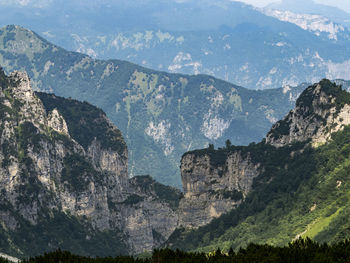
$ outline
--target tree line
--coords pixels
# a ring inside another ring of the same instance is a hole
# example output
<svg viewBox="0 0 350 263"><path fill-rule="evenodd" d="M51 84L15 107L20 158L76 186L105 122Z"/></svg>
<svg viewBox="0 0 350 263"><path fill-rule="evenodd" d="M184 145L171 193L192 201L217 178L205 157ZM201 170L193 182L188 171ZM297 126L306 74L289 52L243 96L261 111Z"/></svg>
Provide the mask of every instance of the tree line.
<svg viewBox="0 0 350 263"><path fill-rule="evenodd" d="M58 250L35 257L23 260L22 263L116 263L179 263L224 263L228 262L241 263L252 263L257 262L262 263L267 262L272 263L276 262L291 263L338 262L350 262L350 240L347 240L333 244L321 244L308 238L304 239L300 238L283 247L278 247L265 244L250 244L245 248L241 248L237 251L231 250L224 252L219 249L213 253L193 252L187 252L179 250L172 250L167 248L159 249L155 249L150 257L146 258L141 258L129 256L106 257L102 258L98 257L95 258L84 256L75 255L70 252ZM10 261L4 259L0 259L0 263L6 263Z"/></svg>

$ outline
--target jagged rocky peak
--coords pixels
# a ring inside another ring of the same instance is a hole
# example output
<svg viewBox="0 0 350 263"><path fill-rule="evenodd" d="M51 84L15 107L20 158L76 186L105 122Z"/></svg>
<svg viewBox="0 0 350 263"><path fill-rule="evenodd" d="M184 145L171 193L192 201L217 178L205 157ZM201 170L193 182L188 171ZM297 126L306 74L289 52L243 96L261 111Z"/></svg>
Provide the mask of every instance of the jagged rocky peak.
<svg viewBox="0 0 350 263"><path fill-rule="evenodd" d="M0 223L0 233L10 237L3 250L22 256L37 254L60 247L70 248L70 241L77 244L84 249L77 252L96 256L90 249L100 245L99 255L111 255L121 253L138 253L151 250L163 243L176 228L178 220L175 210L182 194L160 184L148 177L128 179L128 156L126 144L119 129L108 120L104 112L91 104L44 93L34 92L30 86L30 81L26 73L18 72L11 73L8 77L0 69ZM35 236L35 243L22 238L12 240L10 236ZM47 229L55 229L58 221L62 231L47 231ZM67 238L64 233L70 233L76 229L77 233ZM114 244L114 247L103 247L107 244ZM7 235L10 230L12 235Z"/></svg>
<svg viewBox="0 0 350 263"><path fill-rule="evenodd" d="M31 88L29 76L26 72L15 71L10 73L8 77L2 71L2 77L4 81L1 86L4 93L2 93L2 97L4 97L3 103L12 109L17 113L16 118L19 124L26 122L31 122L35 127L41 131L45 131L42 129L47 126L58 132L69 136L68 127L65 120L58 110L59 109L54 109L47 114L47 113L42 102L35 92Z"/></svg>
<svg viewBox="0 0 350 263"><path fill-rule="evenodd" d="M350 125L350 94L334 83L324 78L323 80L309 87L301 94L296 103L296 107L288 113L284 119L277 122L266 136L266 143L279 147L295 142L303 142L308 140L312 141L313 146L317 146L326 142L330 139L332 133L340 130L346 125Z"/></svg>
<svg viewBox="0 0 350 263"><path fill-rule="evenodd" d="M40 129L40 125L46 125L46 113L41 101L35 94L30 85L30 80L28 74L25 72L14 71L8 76L8 80L7 85L2 89L17 102L16 105L11 106L15 107L18 114L17 118L20 123L27 121L32 122L34 126Z"/></svg>

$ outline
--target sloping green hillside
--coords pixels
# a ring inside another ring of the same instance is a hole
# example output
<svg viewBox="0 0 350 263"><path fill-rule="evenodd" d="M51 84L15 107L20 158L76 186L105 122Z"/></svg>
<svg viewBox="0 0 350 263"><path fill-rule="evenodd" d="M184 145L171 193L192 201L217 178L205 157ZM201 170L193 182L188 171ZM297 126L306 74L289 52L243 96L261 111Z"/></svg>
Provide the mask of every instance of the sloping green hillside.
<svg viewBox="0 0 350 263"><path fill-rule="evenodd" d="M299 93L304 89L305 85L293 89L286 87L282 89L259 91L252 91L206 75L192 76L166 73L147 69L121 60L95 60L85 55L67 51L48 42L32 32L17 26L8 26L0 30L0 63L7 72L15 70L24 70L28 72L36 89L89 102L100 107L119 128L127 142L129 153L129 171L132 175L139 174L150 174L162 183L180 186L179 165L181 154L186 151L205 147L210 143L221 145L229 138L233 144L246 144L252 141L259 141L274 122L281 118L292 108Z"/></svg>

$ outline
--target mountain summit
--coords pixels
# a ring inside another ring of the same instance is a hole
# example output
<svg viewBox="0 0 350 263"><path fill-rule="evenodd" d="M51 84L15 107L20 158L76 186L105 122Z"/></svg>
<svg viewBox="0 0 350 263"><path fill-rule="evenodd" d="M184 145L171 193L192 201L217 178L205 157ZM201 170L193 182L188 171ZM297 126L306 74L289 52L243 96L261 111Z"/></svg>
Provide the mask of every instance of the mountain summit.
<svg viewBox="0 0 350 263"><path fill-rule="evenodd" d="M322 144L329 140L333 132L336 132L344 128L344 126L350 124L350 108L349 104L350 99L350 95L340 87L326 79L309 87L302 93L296 102L296 107L282 120L276 123L266 137L266 143L276 146L283 146L295 142L305 141L311 139L314 145Z"/></svg>

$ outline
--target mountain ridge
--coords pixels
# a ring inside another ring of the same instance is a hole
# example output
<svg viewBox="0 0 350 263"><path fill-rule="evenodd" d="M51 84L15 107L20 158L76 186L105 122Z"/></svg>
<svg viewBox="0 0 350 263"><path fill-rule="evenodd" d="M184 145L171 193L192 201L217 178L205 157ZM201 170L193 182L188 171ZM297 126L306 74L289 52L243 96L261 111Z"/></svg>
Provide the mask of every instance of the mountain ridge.
<svg viewBox="0 0 350 263"><path fill-rule="evenodd" d="M205 147L210 143L221 144L228 138L235 144L247 144L252 141L258 141L264 136L272 123L281 118L292 108L299 93L305 88L306 84L294 88L287 86L275 90L257 91L249 90L209 76L203 75L192 76L154 71L124 61L114 60L105 61L93 59L85 55L66 51L46 41L42 42L35 34L20 27L12 26L0 30L0 62L7 72L20 69L28 72L35 89L92 103L103 109L112 122L116 123L124 135L129 148L129 170L131 175L150 174L162 183L180 186L178 167L182 153L188 150ZM241 129L246 131L243 135ZM143 157L148 156L148 161Z"/></svg>
<svg viewBox="0 0 350 263"><path fill-rule="evenodd" d="M165 70L169 72L190 74L205 73L253 89L277 88L286 85L295 86L302 82L315 82L324 77L335 79L336 77L348 79L348 72L338 72L338 77L332 67L340 68L349 61L348 52L349 33L345 31L339 39L330 39L323 34L316 35L291 24L266 15L260 10L244 4L227 0L178 2L174 1L139 1L136 5L121 1L92 3L92 1L76 2L65 5L56 0L41 8L2 6L6 15L0 19L0 23L3 27L9 22L30 27L44 37L70 50L78 51L101 59L120 58L158 70ZM49 18L51 23L44 22ZM264 50L263 54L256 51Z"/></svg>
<svg viewBox="0 0 350 263"><path fill-rule="evenodd" d="M348 108L350 104L349 93L343 91L341 87L327 80L323 80L306 89L300 96L296 107L285 118L274 125L263 141L257 144L253 143L248 146L233 146L228 143L225 147L217 149L210 148L184 153L181 166L186 166L181 175L189 182L188 190L192 191L193 199L197 198L199 189L199 207L201 200L215 206L214 196L220 199L220 192L235 189L242 192L240 186L244 181L250 188L249 194L244 194L241 202L235 209L233 206L225 211L220 211L221 215L212 215L211 223L190 228L177 229L166 243L172 248L201 251L211 251L218 247L227 250L231 247L237 249L252 242L284 245L300 237L309 237L321 242L340 241L350 236L347 230L349 223L347 219L349 212L347 208L349 187L347 183L348 175L347 171L350 157L347 150L350 144L348 119L350 115ZM300 128L307 131L295 140L281 140L281 144L275 143L274 138L293 135L295 130L290 121L291 116L300 122ZM244 180L235 179L240 177L240 167L249 167L241 160L248 160L258 167ZM216 182L209 184L213 180L224 182L218 188L202 192L205 187L215 186ZM308 126L303 126L304 120L311 119L311 130L308 134ZM311 143L321 135L325 135L323 143ZM342 120L338 117L344 108L346 114ZM209 173L195 173L205 167ZM234 166L232 160L238 161L243 165ZM187 162L189 158L194 160L189 168ZM195 222L195 211L193 211L192 222ZM278 129L282 125L287 132ZM329 116L321 118L327 111ZM342 125L336 122L341 120Z"/></svg>
<svg viewBox="0 0 350 263"><path fill-rule="evenodd" d="M348 27L350 26L348 19L350 18L350 14L344 10L340 9L336 7L315 3L316 2L311 0L301 2L284 0L278 3L273 3L268 5L267 8L281 10L288 10L294 12L300 13L317 14L327 17L331 20L342 24Z"/></svg>

